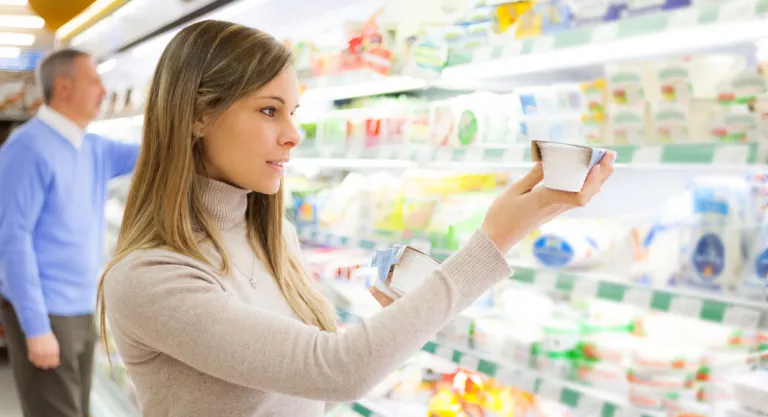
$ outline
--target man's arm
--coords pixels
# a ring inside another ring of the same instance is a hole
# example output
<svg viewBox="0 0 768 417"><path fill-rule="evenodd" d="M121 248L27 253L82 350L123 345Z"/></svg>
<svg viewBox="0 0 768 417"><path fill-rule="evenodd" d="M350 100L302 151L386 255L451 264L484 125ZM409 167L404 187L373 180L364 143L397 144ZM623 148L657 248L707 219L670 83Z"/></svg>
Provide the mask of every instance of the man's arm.
<svg viewBox="0 0 768 417"><path fill-rule="evenodd" d="M14 306L22 328L27 338L43 335L51 331L49 319L42 292L36 256L33 246L33 232L44 203L45 193L50 175L48 167L39 155L23 143L15 142L7 144L0 154L0 219L0 275L6 295Z"/></svg>
<svg viewBox="0 0 768 417"><path fill-rule="evenodd" d="M109 179L129 174L133 171L139 154L139 145L133 144L102 138L105 152L105 156L109 170Z"/></svg>

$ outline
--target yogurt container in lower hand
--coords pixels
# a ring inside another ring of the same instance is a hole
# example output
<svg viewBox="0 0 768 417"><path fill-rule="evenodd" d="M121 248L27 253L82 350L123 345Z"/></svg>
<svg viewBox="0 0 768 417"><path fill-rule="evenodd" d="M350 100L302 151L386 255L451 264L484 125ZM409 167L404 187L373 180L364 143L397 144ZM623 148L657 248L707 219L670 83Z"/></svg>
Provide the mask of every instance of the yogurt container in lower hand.
<svg viewBox="0 0 768 417"><path fill-rule="evenodd" d="M531 142L531 157L534 162L542 161L544 174L543 185L551 189L570 192L580 192L592 167L601 161L603 157L611 151L601 148L535 140Z"/></svg>

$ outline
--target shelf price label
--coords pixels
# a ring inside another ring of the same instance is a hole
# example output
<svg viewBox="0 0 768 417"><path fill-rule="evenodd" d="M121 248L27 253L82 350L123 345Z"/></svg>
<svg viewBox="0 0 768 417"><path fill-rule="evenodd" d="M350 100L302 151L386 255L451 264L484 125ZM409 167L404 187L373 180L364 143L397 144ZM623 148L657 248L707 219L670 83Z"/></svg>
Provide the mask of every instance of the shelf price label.
<svg viewBox="0 0 768 417"><path fill-rule="evenodd" d="M418 151L417 157L417 161L423 163L428 163L433 161L433 153L432 149L428 148L423 148Z"/></svg>
<svg viewBox="0 0 768 417"><path fill-rule="evenodd" d="M540 36L532 40L531 51L532 54L540 54L552 51L555 45L555 36Z"/></svg>
<svg viewBox="0 0 768 417"><path fill-rule="evenodd" d="M702 307L702 302L696 299L685 297L677 297L672 300L668 312L690 318L699 318Z"/></svg>
<svg viewBox="0 0 768 417"><path fill-rule="evenodd" d="M587 278L583 277L576 280L573 287L572 294L575 298L582 299L594 298L598 291L598 282L592 279Z"/></svg>
<svg viewBox="0 0 768 417"><path fill-rule="evenodd" d="M669 15L667 22L667 29L674 29L691 27L698 23L700 16L700 10L696 8L685 8L683 9L679 9Z"/></svg>
<svg viewBox="0 0 768 417"><path fill-rule="evenodd" d="M463 354L459 362L459 365L465 368L473 371L477 371L479 363L479 359L473 355Z"/></svg>
<svg viewBox="0 0 768 417"><path fill-rule="evenodd" d="M323 158L329 158L333 157L334 151L335 150L331 147L325 146L321 146L316 148L319 156Z"/></svg>
<svg viewBox="0 0 768 417"><path fill-rule="evenodd" d="M738 0L723 3L723 4L720 8L717 21L720 22L749 20L756 17L757 4L757 0Z"/></svg>
<svg viewBox="0 0 768 417"><path fill-rule="evenodd" d="M465 162L483 162L485 155L485 149L476 147L470 147L466 148L465 155Z"/></svg>
<svg viewBox="0 0 768 417"><path fill-rule="evenodd" d="M364 149L362 146L353 146L348 149L346 156L346 158L351 159L359 159L363 153Z"/></svg>
<svg viewBox="0 0 768 417"><path fill-rule="evenodd" d="M594 28L592 32L592 43L596 43L609 41L614 40L618 38L618 29L619 27L617 23L608 23L604 24L601 24Z"/></svg>
<svg viewBox="0 0 768 417"><path fill-rule="evenodd" d="M646 147L639 147L635 148L632 158L632 164L660 164L662 159L663 148L659 146L650 146Z"/></svg>
<svg viewBox="0 0 768 417"><path fill-rule="evenodd" d="M524 43L521 41L512 41L503 47L501 54L501 58L509 59L519 57L522 53Z"/></svg>
<svg viewBox="0 0 768 417"><path fill-rule="evenodd" d="M438 346L438 347L435 352L435 356L453 363L453 353L454 353L453 349L443 346Z"/></svg>
<svg viewBox="0 0 768 417"><path fill-rule="evenodd" d="M347 237L346 247L351 248L357 248L361 247L361 240L356 237Z"/></svg>
<svg viewBox="0 0 768 417"><path fill-rule="evenodd" d="M408 161L412 160L411 159L412 152L410 148L406 146L404 146L399 149L399 150L396 155L398 155L394 158L401 160Z"/></svg>
<svg viewBox="0 0 768 417"><path fill-rule="evenodd" d="M345 242L345 240L343 236L334 235L330 235L330 245L336 247L343 247Z"/></svg>
<svg viewBox="0 0 768 417"><path fill-rule="evenodd" d="M560 402L560 395L562 387L558 384L552 381L542 380L538 390L536 394L544 398Z"/></svg>
<svg viewBox="0 0 768 417"><path fill-rule="evenodd" d="M504 152L504 156L501 162L511 164L518 164L524 162L524 158L525 156L523 147L513 147L508 149Z"/></svg>
<svg viewBox="0 0 768 417"><path fill-rule="evenodd" d="M722 145L715 149L715 152L713 156L712 164L719 165L742 165L747 162L749 154L749 145Z"/></svg>
<svg viewBox="0 0 768 417"><path fill-rule="evenodd" d="M520 369L504 366L497 369L496 375L496 379L507 385L512 386L529 393L534 393L536 380L534 376Z"/></svg>
<svg viewBox="0 0 768 417"><path fill-rule="evenodd" d="M590 416L601 415L603 407L603 402L593 397L581 394L579 398L578 403L577 412L576 414L580 416Z"/></svg>
<svg viewBox="0 0 768 417"><path fill-rule="evenodd" d="M630 305L641 308L646 309L651 305L652 296L651 292L647 290L634 288L630 288L625 291L623 299L623 302Z"/></svg>
<svg viewBox="0 0 768 417"><path fill-rule="evenodd" d="M521 375L521 371L517 369L505 366L501 366L503 367L498 368L496 374L496 379L501 382L508 385L519 387L518 383Z"/></svg>
<svg viewBox="0 0 768 417"><path fill-rule="evenodd" d="M398 149L396 148L392 148L386 147L388 148L384 148L380 149L376 158L380 160L396 160L398 157Z"/></svg>
<svg viewBox="0 0 768 417"><path fill-rule="evenodd" d="M740 307L730 307L726 309L723 319L723 324L744 329L754 329L758 327L760 320L760 312L756 310Z"/></svg>
<svg viewBox="0 0 768 417"><path fill-rule="evenodd" d="M438 150L434 159L438 162L451 162L453 158L453 149L449 148L442 148Z"/></svg>
<svg viewBox="0 0 768 417"><path fill-rule="evenodd" d="M547 291L551 291L556 289L558 277L557 273L549 271L537 271L535 278L535 283L536 287L540 288Z"/></svg>
<svg viewBox="0 0 768 417"><path fill-rule="evenodd" d="M493 46L485 46L477 49L475 53L472 58L472 62L474 63L490 61L492 59L494 50Z"/></svg>
<svg viewBox="0 0 768 417"><path fill-rule="evenodd" d="M614 413L614 417L640 417L643 415L642 414L639 410L631 408L625 407L620 407L622 408L617 408Z"/></svg>

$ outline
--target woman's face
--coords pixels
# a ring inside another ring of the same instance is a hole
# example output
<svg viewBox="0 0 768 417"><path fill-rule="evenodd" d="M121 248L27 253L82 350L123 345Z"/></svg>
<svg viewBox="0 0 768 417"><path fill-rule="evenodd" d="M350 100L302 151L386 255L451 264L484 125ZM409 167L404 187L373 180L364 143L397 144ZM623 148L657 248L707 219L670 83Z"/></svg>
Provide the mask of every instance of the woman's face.
<svg viewBox="0 0 768 417"><path fill-rule="evenodd" d="M259 91L250 96L239 99L211 124L207 125L202 132L203 155L206 174L213 179L225 182L248 190L266 194L275 194L278 190L292 149L300 144L301 138L294 120L294 116L299 100L299 86L297 77L293 68L289 66Z"/></svg>

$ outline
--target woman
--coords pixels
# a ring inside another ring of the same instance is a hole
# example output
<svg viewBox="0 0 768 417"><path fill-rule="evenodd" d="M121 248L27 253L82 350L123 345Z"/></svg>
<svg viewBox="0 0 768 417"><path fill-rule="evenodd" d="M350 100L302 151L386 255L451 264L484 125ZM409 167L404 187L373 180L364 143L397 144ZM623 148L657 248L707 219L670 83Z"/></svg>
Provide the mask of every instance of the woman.
<svg viewBox="0 0 768 417"><path fill-rule="evenodd" d="M283 219L282 176L291 151L301 140L292 117L299 103L299 87L289 52L280 42L257 30L219 21L205 21L183 29L166 47L156 70L148 98L142 148L128 197L116 256L102 278L100 289L114 339L136 387L144 416L255 416L304 417L323 416L326 403L359 399L430 339L447 322L510 272L503 255L531 229L565 210L587 203L612 172L610 157L592 171L583 191L577 195L533 187L543 178L539 165L493 202L482 227L459 252L442 264L418 289L395 302L361 324L336 334L334 312L318 291L300 260L300 247L294 228Z"/></svg>

